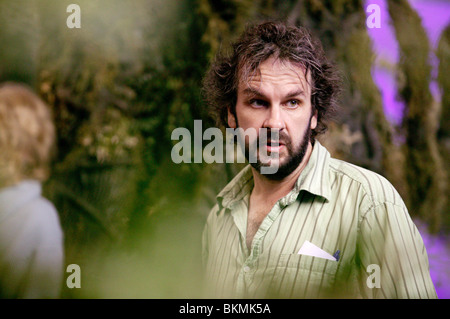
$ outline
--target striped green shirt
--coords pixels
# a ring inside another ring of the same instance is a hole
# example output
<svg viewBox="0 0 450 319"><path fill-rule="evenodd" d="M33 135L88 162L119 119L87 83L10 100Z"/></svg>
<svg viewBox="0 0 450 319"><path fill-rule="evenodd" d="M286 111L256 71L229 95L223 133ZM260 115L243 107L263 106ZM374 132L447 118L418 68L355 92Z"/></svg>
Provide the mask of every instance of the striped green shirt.
<svg viewBox="0 0 450 319"><path fill-rule="evenodd" d="M218 298L438 298L430 277L427 253L420 235L409 215L404 203L394 187L383 177L375 173L340 160L331 158L329 153L317 140L310 158L292 190L275 204L263 221L254 237L250 251L246 245L246 234L249 197L253 186L253 177L250 165L243 169L217 196L217 201L208 218L203 235L203 260L205 267L207 297ZM331 255L340 250L338 261L298 253L306 240Z"/></svg>

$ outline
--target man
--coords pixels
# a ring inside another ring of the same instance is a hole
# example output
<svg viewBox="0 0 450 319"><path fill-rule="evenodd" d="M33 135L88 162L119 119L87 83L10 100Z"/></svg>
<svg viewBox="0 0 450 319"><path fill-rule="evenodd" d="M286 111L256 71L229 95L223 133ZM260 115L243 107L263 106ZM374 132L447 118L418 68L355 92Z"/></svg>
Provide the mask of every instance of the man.
<svg viewBox="0 0 450 319"><path fill-rule="evenodd" d="M22 84L12 83L2 83L0 87L0 274L0 298L59 298L63 277L63 261L64 257L63 234L55 207L41 195L41 182L47 179L51 157L54 152L55 130L49 107L30 89Z"/></svg>
<svg viewBox="0 0 450 319"><path fill-rule="evenodd" d="M411 219L399 194L385 178L367 170L333 158L314 137L326 130L326 121L336 105L336 95L339 88L336 74L326 60L320 44L312 39L307 30L279 23L267 22L247 29L234 45L231 56L218 57L205 78L206 98L224 125L232 128L276 130L280 138L276 140L269 136L262 147L266 153L278 155L268 160L258 156L258 161L244 168L217 196L217 203L209 215L203 236L208 297L269 298L437 298L430 276L428 260L422 239ZM278 169L275 174L261 174L261 168L272 164L276 162ZM254 142L246 138L245 143L246 150Z"/></svg>

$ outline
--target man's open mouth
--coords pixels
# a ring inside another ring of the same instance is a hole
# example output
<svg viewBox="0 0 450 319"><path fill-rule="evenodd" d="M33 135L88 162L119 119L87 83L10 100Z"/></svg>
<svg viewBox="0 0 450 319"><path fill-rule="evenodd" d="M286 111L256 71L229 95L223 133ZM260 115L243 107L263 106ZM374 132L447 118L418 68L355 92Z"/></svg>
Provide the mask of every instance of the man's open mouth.
<svg viewBox="0 0 450 319"><path fill-rule="evenodd" d="M267 145L267 150L270 152L277 152L281 150L284 146L284 143L283 143L279 141L271 141L269 140L266 145Z"/></svg>

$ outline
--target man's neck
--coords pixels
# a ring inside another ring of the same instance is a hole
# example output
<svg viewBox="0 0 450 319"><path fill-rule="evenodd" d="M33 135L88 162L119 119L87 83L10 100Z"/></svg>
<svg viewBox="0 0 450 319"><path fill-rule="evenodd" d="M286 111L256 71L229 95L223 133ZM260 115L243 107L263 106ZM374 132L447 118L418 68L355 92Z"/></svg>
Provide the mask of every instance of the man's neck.
<svg viewBox="0 0 450 319"><path fill-rule="evenodd" d="M298 178L308 162L312 152L313 147L310 142L304 157L302 161L296 169L290 174L281 180L272 180L263 175L252 167L252 169L254 180L254 187L252 191L252 196L264 198L270 200L277 200L283 197L289 193L293 188Z"/></svg>

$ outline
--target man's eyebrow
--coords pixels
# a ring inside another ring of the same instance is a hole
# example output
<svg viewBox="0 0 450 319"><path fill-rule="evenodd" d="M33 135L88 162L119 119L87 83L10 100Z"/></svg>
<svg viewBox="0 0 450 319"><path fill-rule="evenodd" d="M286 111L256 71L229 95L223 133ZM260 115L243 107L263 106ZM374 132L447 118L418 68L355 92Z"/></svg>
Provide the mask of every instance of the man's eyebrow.
<svg viewBox="0 0 450 319"><path fill-rule="evenodd" d="M298 96L306 96L305 91L301 89L297 89L297 90L292 91L287 94L286 94L285 98L290 98Z"/></svg>
<svg viewBox="0 0 450 319"><path fill-rule="evenodd" d="M261 97L265 97L265 95L263 93L256 89L251 87L248 87L243 90L243 94L254 97L256 96Z"/></svg>
<svg viewBox="0 0 450 319"><path fill-rule="evenodd" d="M250 96L261 97L265 98L265 94L257 89L250 87L248 87L243 90L243 94ZM289 92L285 95L285 98L290 98L298 96L306 96L305 92L301 89L297 89Z"/></svg>

